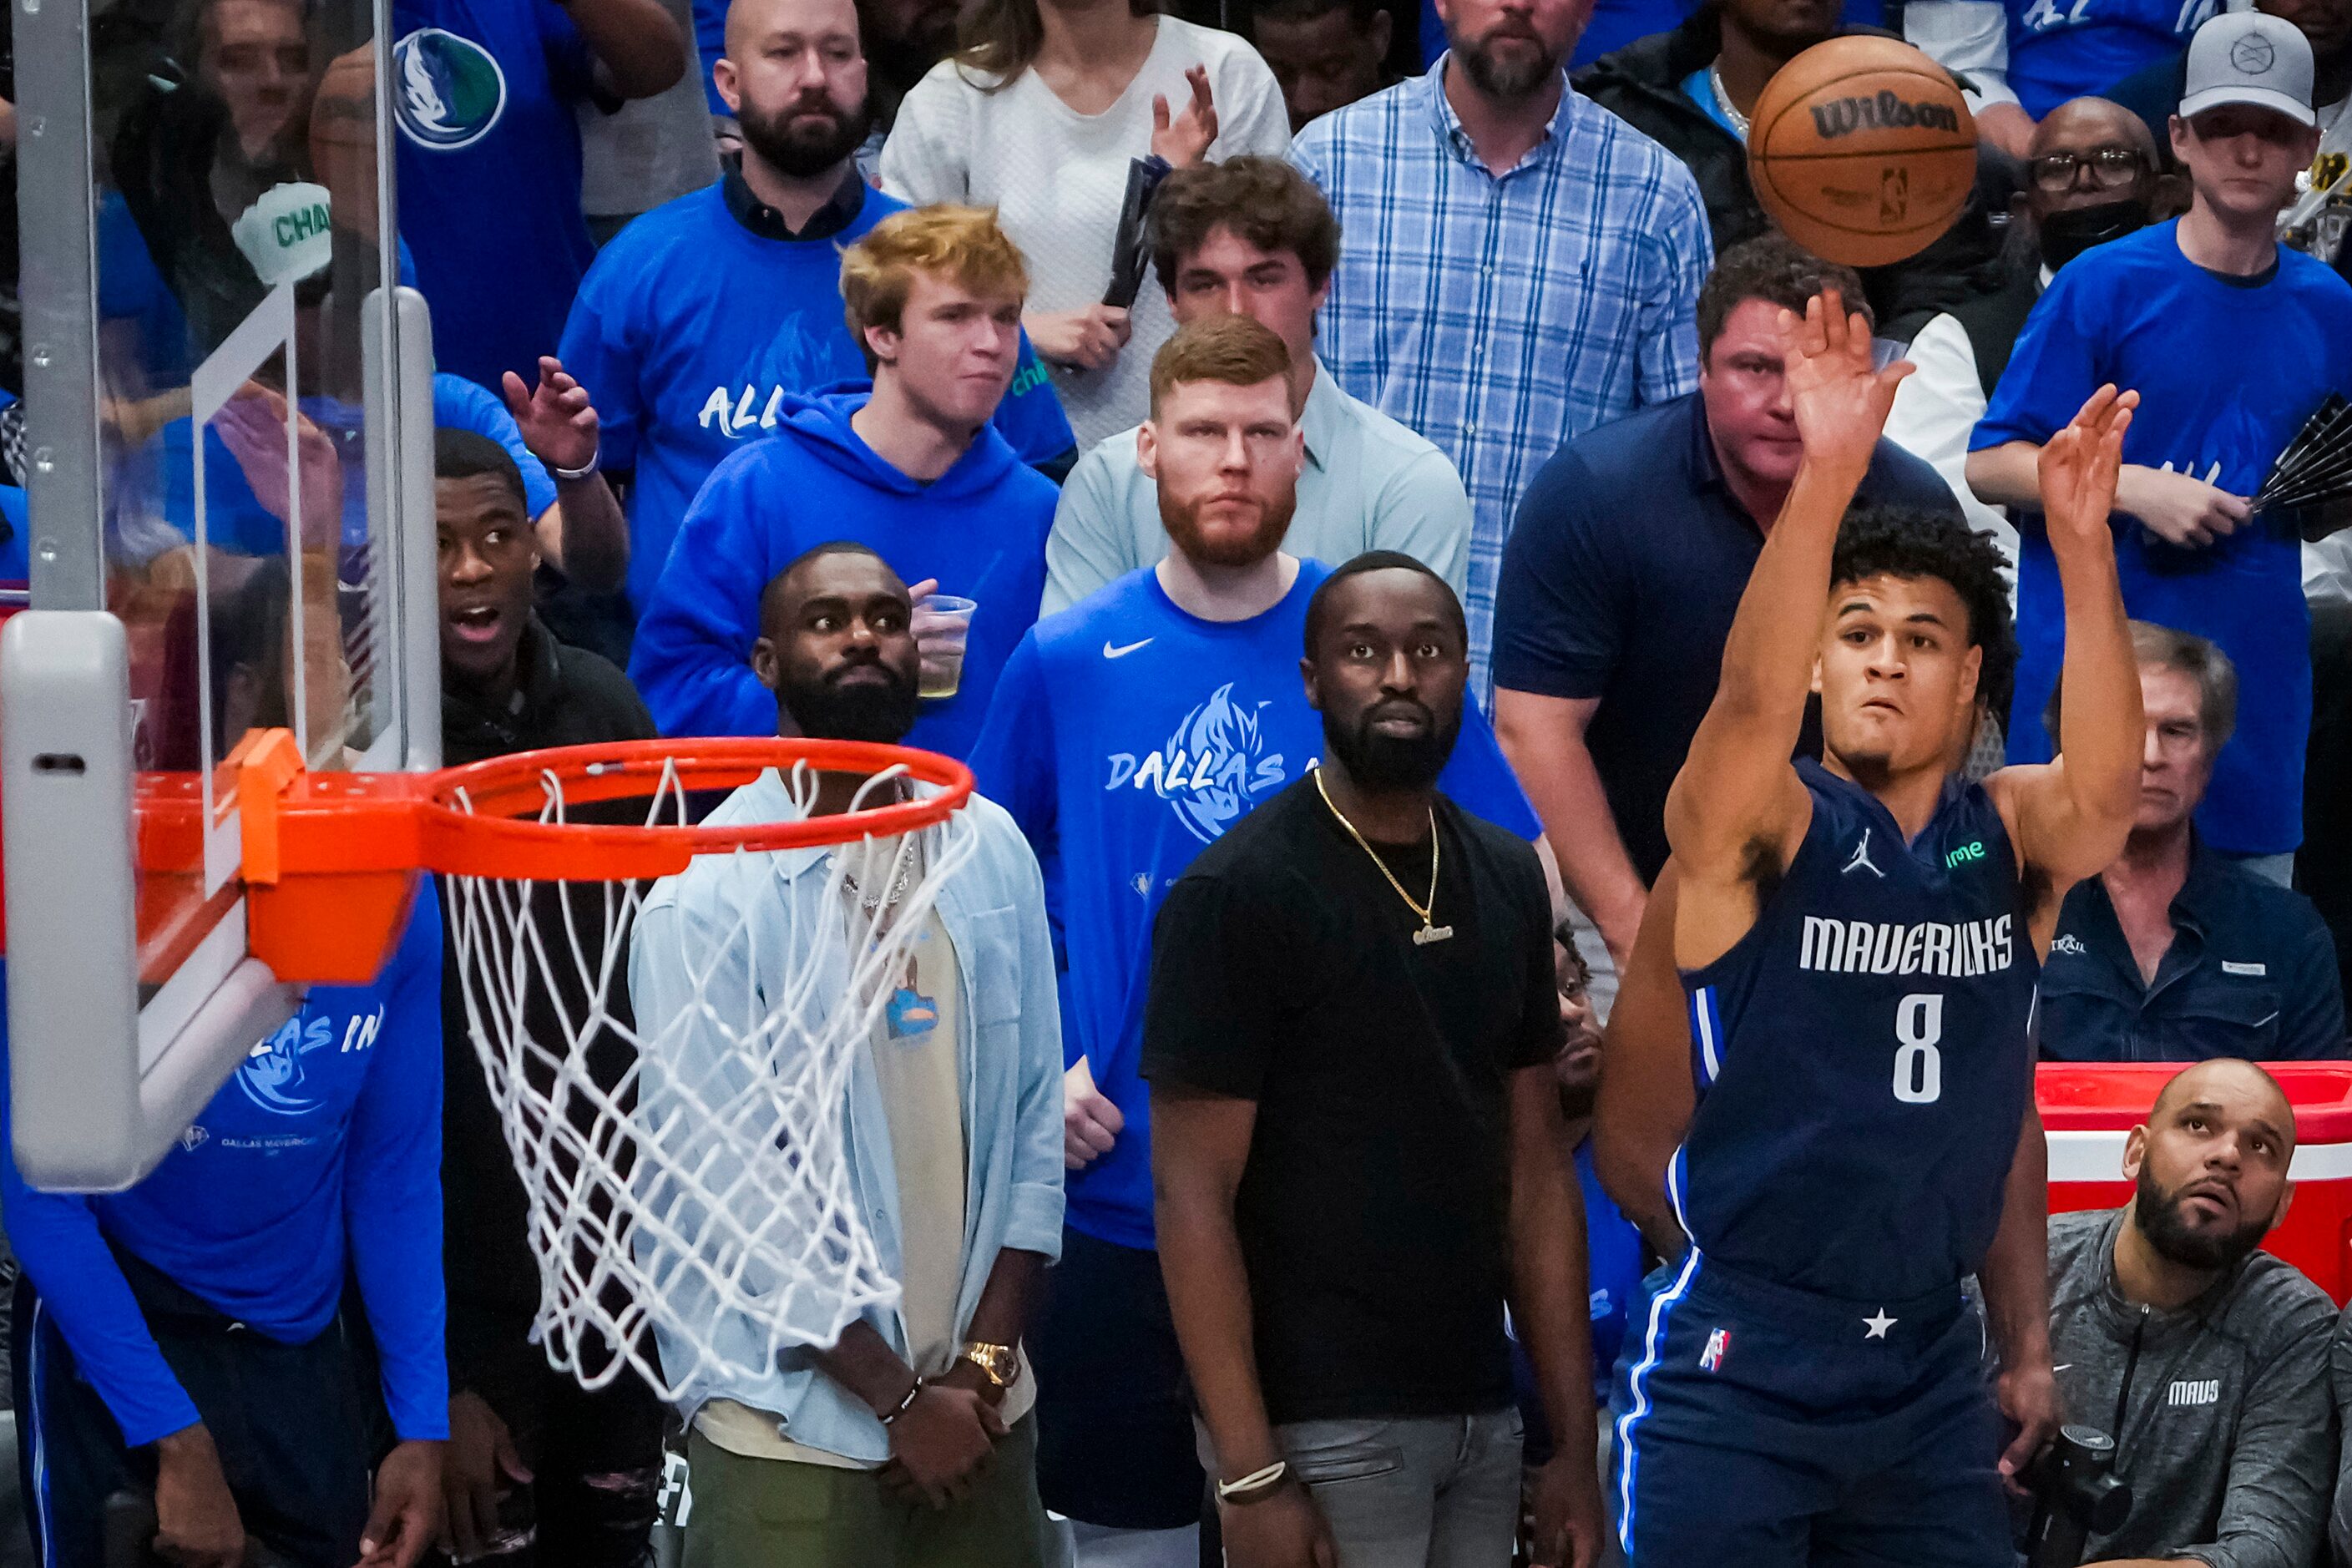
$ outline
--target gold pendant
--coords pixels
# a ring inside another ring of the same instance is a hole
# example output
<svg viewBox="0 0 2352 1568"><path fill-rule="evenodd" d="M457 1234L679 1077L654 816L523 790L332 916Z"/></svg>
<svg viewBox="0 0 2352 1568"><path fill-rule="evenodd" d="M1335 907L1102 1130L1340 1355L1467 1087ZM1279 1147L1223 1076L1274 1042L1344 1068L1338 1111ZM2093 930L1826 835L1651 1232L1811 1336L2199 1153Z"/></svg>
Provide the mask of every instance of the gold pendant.
<svg viewBox="0 0 2352 1568"><path fill-rule="evenodd" d="M1451 939L1454 933L1451 925L1434 926L1425 922L1423 928L1413 932L1412 939L1415 945L1425 945Z"/></svg>

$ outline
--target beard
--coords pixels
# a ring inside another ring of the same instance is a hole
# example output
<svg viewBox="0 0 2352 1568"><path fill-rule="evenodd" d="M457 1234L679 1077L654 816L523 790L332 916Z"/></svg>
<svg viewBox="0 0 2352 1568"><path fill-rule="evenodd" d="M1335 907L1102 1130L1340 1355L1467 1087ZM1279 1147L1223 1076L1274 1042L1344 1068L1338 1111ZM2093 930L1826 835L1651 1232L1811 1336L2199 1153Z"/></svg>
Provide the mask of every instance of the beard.
<svg viewBox="0 0 2352 1568"><path fill-rule="evenodd" d="M781 174L793 178L812 178L837 166L865 142L870 123L866 104L861 102L855 110L845 113L829 97L804 94L773 114L756 111L746 102L737 115L740 131L747 148ZM812 112L825 116L822 128L794 127L793 120Z"/></svg>
<svg viewBox="0 0 2352 1568"><path fill-rule="evenodd" d="M919 700L917 681L878 662L854 664L831 675L788 685L778 693L782 706L804 737L897 744L915 724ZM882 682L846 683L841 679L852 670L877 669L885 679Z"/></svg>
<svg viewBox="0 0 2352 1568"><path fill-rule="evenodd" d="M1342 763L1349 779L1361 787L1377 792L1420 790L1433 785L1448 761L1462 722L1459 710L1443 722L1423 704L1400 699L1379 702L1365 710L1351 727L1328 710L1322 719L1327 751ZM1418 736L1396 736L1374 729L1375 718L1401 708L1419 712L1428 722Z"/></svg>
<svg viewBox="0 0 2352 1568"><path fill-rule="evenodd" d="M1504 35L1536 46L1537 55L1533 60L1506 60L1498 57L1492 47L1498 35L1491 30L1484 38L1454 44L1454 49L1473 84L1487 97L1506 103L1528 99L1559 75L1562 63L1561 54L1526 33Z"/></svg>
<svg viewBox="0 0 2352 1568"><path fill-rule="evenodd" d="M2158 1253L2178 1265L2203 1270L2229 1271L2258 1247L2269 1227L2270 1215L2220 1236L2192 1227L2181 1217L2179 1189L2168 1194L2158 1187L2144 1165L2136 1184L2134 1212L2137 1226Z"/></svg>
<svg viewBox="0 0 2352 1568"><path fill-rule="evenodd" d="M1231 569L1253 566L1278 551L1297 510L1295 484L1263 503L1256 528L1237 537L1229 532L1212 536L1199 519L1206 503L1175 500L1160 490L1159 503L1163 525L1177 551L1197 564Z"/></svg>

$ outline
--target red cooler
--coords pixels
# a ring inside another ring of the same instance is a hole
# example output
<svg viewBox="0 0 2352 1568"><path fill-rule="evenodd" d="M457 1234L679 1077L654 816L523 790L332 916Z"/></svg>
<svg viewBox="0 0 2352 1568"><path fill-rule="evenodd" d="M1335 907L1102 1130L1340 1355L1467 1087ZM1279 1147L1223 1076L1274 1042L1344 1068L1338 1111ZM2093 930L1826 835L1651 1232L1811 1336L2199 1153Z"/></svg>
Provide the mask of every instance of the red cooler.
<svg viewBox="0 0 2352 1568"><path fill-rule="evenodd" d="M2291 1171L2296 1184L2288 1215L2264 1246L2299 1268L2340 1304L2352 1298L2352 1063L2264 1063L2282 1084L2295 1111L2297 1146ZM2038 1068L2038 1096L2049 1152L2049 1207L2053 1213L2121 1206L2133 1190L2119 1175L2126 1134L2141 1122L2161 1088L2187 1063L2117 1065L2042 1064Z"/></svg>

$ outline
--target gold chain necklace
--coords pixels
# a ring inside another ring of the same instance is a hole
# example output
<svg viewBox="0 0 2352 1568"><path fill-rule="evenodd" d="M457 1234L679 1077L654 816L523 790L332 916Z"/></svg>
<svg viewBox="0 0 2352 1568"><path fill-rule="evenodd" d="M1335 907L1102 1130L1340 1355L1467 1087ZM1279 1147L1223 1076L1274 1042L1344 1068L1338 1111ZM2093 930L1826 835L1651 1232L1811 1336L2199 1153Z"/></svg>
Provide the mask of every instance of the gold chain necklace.
<svg viewBox="0 0 2352 1568"><path fill-rule="evenodd" d="M1434 821L1433 806L1430 808L1429 820L1432 846L1431 884L1426 904L1415 901L1354 824L1339 809L1329 795L1318 766L1313 776L1325 805L1371 860L1407 907L1422 921L1422 928L1412 934L1414 945L1424 945L1450 939L1454 933L1452 926L1437 926L1433 923L1434 898L1438 881L1440 846Z"/></svg>

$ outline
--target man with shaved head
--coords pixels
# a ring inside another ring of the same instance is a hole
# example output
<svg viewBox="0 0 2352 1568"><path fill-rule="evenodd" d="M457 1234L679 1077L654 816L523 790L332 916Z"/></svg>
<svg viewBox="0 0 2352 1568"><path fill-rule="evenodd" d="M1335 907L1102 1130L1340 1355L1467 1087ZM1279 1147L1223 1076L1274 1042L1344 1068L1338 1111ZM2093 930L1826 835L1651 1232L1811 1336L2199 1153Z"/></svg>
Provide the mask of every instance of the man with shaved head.
<svg viewBox="0 0 2352 1568"><path fill-rule="evenodd" d="M2133 1489L2134 1505L2119 1530L2091 1538L2087 1561L2105 1564L2202 1564L2219 1568L2300 1568L2313 1560L2325 1526L2335 1467L2334 1417L2326 1372L2336 1310L2325 1292L2291 1265L2257 1248L2288 1209L2295 1131L2292 1108L2277 1082L2254 1063L2225 1058L2196 1064L2171 1079L2124 1147L2122 1173L2137 1189L2123 1209L2052 1216L2049 1240L2053 1359L2070 1418L2107 1431L2118 1446L2115 1473Z"/></svg>
<svg viewBox="0 0 2352 1568"><path fill-rule="evenodd" d="M2176 198L2149 131L2137 116L2101 98L2080 98L2060 105L2033 127L2022 188L2012 199L2011 237L2002 284L1926 321L1905 352L1916 369L1898 390L1885 438L1935 466L1952 487L1973 528L1994 536L2013 562L2017 537L2005 510L1977 500L1965 480L1968 441L2032 307L2057 271L2089 247L2133 232L2170 208Z"/></svg>

